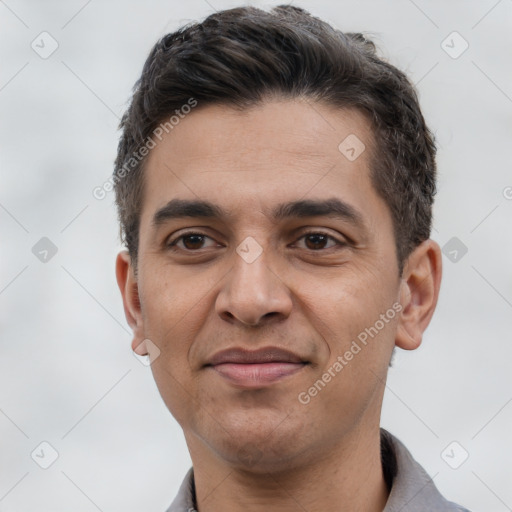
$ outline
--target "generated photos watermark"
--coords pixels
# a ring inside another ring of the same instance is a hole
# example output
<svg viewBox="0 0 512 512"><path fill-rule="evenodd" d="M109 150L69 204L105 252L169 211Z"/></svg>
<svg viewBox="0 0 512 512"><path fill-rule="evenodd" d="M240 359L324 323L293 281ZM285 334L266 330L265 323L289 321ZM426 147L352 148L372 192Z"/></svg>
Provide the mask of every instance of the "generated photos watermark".
<svg viewBox="0 0 512 512"><path fill-rule="evenodd" d="M311 399L318 395L326 386L334 378L344 369L355 356L361 352L364 347L368 344L369 338L374 339L394 317L404 309L400 302L395 302L386 312L381 314L378 320L371 326L366 328L358 334L357 340L353 340L348 350L342 355L338 355L336 360L322 375L314 384L305 391L298 393L298 400L301 404L306 405L310 403Z"/></svg>
<svg viewBox="0 0 512 512"><path fill-rule="evenodd" d="M144 143L135 151L127 162L100 186L96 186L92 191L93 197L98 200L102 200L106 197L108 193L112 191L116 183L124 178L148 155L150 150L157 146L156 138L161 143L164 133L168 134L191 112L193 108L197 106L198 102L195 98L190 98L180 109L175 109L175 114L170 116L168 120L159 124L152 132L152 136L148 136Z"/></svg>

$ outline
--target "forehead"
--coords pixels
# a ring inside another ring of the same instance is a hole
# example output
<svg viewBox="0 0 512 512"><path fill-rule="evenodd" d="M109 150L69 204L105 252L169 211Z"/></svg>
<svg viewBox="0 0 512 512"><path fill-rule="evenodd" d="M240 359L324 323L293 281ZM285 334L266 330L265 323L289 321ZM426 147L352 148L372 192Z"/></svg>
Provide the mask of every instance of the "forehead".
<svg viewBox="0 0 512 512"><path fill-rule="evenodd" d="M175 151L175 157L181 161L185 160L216 157L221 158L223 152L234 166L233 155L239 152L241 157L247 153L252 153L252 159L256 152L277 150L281 153L319 159L337 158L342 155L339 146L341 142L347 139L357 144L360 152L362 148L357 141L364 143L367 148L373 141L372 131L366 116L360 111L353 109L342 109L304 99L268 101L243 110L238 110L225 105L213 105L199 106L173 126L163 139L151 153L149 160L155 159L166 150ZM349 158L356 155L346 154Z"/></svg>
<svg viewBox="0 0 512 512"><path fill-rule="evenodd" d="M241 111L222 105L198 106L162 137L151 151L145 166L145 178L141 227L150 223L152 215L173 198L188 199L205 199L224 206L224 210L247 215L256 210L270 210L275 204L293 200L336 196L369 209L369 201L379 201L369 179L369 165L373 142L371 127L365 116L356 110L340 109L306 100L281 100L268 102Z"/></svg>

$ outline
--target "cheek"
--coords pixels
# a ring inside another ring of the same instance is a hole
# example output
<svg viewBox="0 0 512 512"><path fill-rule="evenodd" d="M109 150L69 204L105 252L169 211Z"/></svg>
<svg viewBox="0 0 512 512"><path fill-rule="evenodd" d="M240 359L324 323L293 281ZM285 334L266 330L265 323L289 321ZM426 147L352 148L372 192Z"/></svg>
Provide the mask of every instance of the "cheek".
<svg viewBox="0 0 512 512"><path fill-rule="evenodd" d="M140 290L145 329L146 327L147 335L153 335L158 337L163 344L175 340L179 345L182 338L194 330L195 324L203 321L203 314L209 290L215 285L216 280L208 273L199 273L193 277L184 277L183 272L178 272L168 264L149 266L141 277L144 287Z"/></svg>
<svg viewBox="0 0 512 512"><path fill-rule="evenodd" d="M180 424L185 424L188 420L190 407L193 406L195 394L190 384L190 379L187 374L189 370L182 365L172 366L164 353L154 361L151 366L154 379L162 399L170 412Z"/></svg>
<svg viewBox="0 0 512 512"><path fill-rule="evenodd" d="M376 288L345 287L324 297L326 308L316 310L312 327L323 335L325 345L329 353L327 360L320 365L310 383L308 388L302 390L311 401L310 405L316 409L315 416L330 418L329 422L341 428L348 428L368 410L372 410L380 395L380 390L384 385L388 364L394 344L395 334L398 315L393 307L393 301L389 294L378 293Z"/></svg>
<svg viewBox="0 0 512 512"><path fill-rule="evenodd" d="M189 360L189 350L196 336L198 326L203 320L203 314L200 310L202 305L200 299L202 295L198 296L190 290L183 289L180 282L173 282L172 286L165 281L157 281L153 283L152 293L145 297L145 335L155 343L160 349L160 355L151 363L151 368L156 385L163 400L170 412L180 424L188 422L189 411L197 394L194 388L194 376Z"/></svg>
<svg viewBox="0 0 512 512"><path fill-rule="evenodd" d="M206 294L205 283L196 282L197 286L193 286L189 279L187 287L184 281L177 276L173 279L163 270L152 272L147 272L144 278L145 287L141 292L141 299L144 328L144 336L152 341L161 352L151 365L155 379L165 401L170 405L166 396L176 392L184 394L190 380L191 370L189 360L189 350L205 317L205 303L202 299Z"/></svg>
<svg viewBox="0 0 512 512"><path fill-rule="evenodd" d="M322 336L324 344L329 353L328 359L325 363L324 371L330 369L332 374L350 374L351 380L359 383L372 375L367 375L369 367L379 376L387 365L394 343L398 314L396 310L399 289L398 282L394 283L390 273L369 265L364 266L361 262L357 268L353 266L349 269L340 269L338 275L322 286L307 289L303 296L313 328ZM333 368L335 362L339 363Z"/></svg>

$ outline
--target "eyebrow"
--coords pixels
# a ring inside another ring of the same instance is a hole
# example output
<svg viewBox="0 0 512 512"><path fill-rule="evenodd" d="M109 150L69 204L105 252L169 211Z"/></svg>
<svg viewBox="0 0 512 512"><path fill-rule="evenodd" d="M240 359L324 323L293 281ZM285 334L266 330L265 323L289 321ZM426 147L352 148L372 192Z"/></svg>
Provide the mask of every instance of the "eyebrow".
<svg viewBox="0 0 512 512"><path fill-rule="evenodd" d="M279 204L271 211L270 216L275 222L289 218L301 218L321 216L336 218L350 222L360 229L365 229L365 223L362 214L351 205L337 198L331 198L323 200L300 200ZM152 222L153 226L157 227L170 220L185 218L198 218L225 219L230 216L226 211L216 204L203 200L175 199L171 200L154 214Z"/></svg>

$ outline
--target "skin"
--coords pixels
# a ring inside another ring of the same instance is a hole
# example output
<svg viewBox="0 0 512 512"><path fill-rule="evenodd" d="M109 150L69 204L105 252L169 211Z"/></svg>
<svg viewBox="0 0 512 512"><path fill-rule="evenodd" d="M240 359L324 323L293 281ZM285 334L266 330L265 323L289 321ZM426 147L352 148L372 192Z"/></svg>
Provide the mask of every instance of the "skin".
<svg viewBox="0 0 512 512"><path fill-rule="evenodd" d="M324 511L382 511L388 497L380 460L380 417L387 370L394 345L407 350L418 348L437 304L441 278L441 253L438 244L430 239L419 245L406 261L403 274L399 277L390 210L370 182L369 165L372 131L366 118L356 110L342 110L303 100L269 100L259 106L240 112L225 106L198 106L151 151L146 163L137 278L128 252L117 255L116 271L127 320L133 331L132 350L155 357L151 369L163 400L183 429L193 464L199 511ZM310 362L300 371L259 389L241 389L204 365L216 351L233 347L252 349L270 346L287 348ZM273 220L268 213L279 203L303 199L325 199L334 197L347 202L362 215L364 230L347 220L322 216ZM346 352L358 335L377 321L395 303L403 308L306 405L298 400L299 393L306 391ZM187 218L169 220L156 228L151 224L154 213L173 198L210 200L229 212L227 219ZM356 134L367 148L355 161L348 160L337 147L349 134ZM264 251L250 264L235 250L250 235ZM165 246L183 234L185 229L206 235L205 239L181 239L174 251ZM320 232L334 238L321 239L304 236L304 231Z"/></svg>

